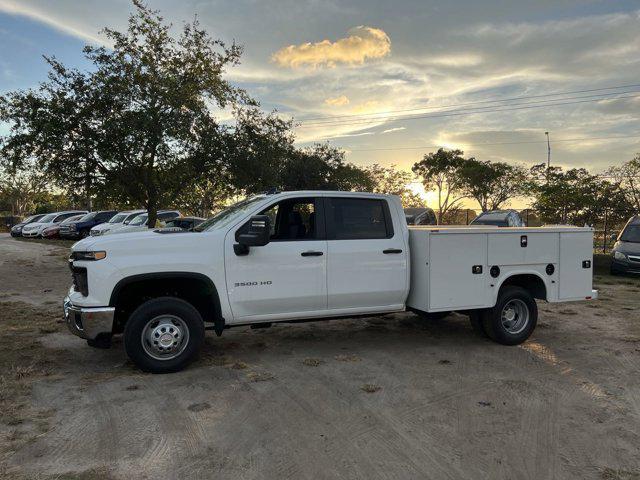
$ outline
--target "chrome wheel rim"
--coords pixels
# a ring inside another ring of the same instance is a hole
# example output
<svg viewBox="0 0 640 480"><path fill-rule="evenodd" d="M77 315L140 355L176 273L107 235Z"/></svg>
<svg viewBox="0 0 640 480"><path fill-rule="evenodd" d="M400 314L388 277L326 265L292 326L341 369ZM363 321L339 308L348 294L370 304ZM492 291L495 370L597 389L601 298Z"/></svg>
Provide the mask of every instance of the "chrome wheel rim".
<svg viewBox="0 0 640 480"><path fill-rule="evenodd" d="M501 314L501 322L504 329L511 334L517 334L522 332L528 324L529 320L529 311L528 307L524 301L519 299L512 299L504 305Z"/></svg>
<svg viewBox="0 0 640 480"><path fill-rule="evenodd" d="M185 322L179 317L172 315L160 315L150 320L142 330L141 341L144 351L151 357L157 360L170 360L179 356L185 349L189 341L189 331Z"/></svg>

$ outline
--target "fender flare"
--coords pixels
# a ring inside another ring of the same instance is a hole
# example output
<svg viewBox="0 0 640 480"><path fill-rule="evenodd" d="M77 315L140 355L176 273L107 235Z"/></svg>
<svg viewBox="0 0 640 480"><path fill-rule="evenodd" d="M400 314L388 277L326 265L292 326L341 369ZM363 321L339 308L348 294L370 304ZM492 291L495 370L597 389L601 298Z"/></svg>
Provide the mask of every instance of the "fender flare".
<svg viewBox="0 0 640 480"><path fill-rule="evenodd" d="M510 279L514 277L528 275L533 276L537 278L541 281L544 286L545 290L544 300L548 302L549 288L547 282L543 276L538 272L534 270L520 270L511 272L500 281L500 283L496 284L496 288L492 300L494 304L497 300L500 290L506 282Z"/></svg>
<svg viewBox="0 0 640 480"><path fill-rule="evenodd" d="M214 311L214 321L216 334L224 328L225 321L222 315L220 297L217 289L210 277L201 273L177 271L168 271L166 272L156 272L132 275L125 277L117 282L112 291L109 302L109 307L115 307L120 294L124 288L133 283L142 282L148 280L157 280L185 278L203 281L210 288Z"/></svg>

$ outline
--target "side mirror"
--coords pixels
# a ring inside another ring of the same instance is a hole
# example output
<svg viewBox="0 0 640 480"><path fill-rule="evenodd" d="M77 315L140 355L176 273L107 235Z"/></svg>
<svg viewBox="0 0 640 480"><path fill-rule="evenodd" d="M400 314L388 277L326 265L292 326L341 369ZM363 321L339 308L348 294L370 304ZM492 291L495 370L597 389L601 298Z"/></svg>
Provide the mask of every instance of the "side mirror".
<svg viewBox="0 0 640 480"><path fill-rule="evenodd" d="M236 240L238 244L234 245L234 250L237 255L246 255L249 251L249 247L254 246L263 246L269 243L271 230L270 219L267 215L257 215L251 217L248 223L243 226L236 234Z"/></svg>
<svg viewBox="0 0 640 480"><path fill-rule="evenodd" d="M615 234L611 234L610 239L612 241L616 241L618 236L618 235L614 233Z"/></svg>

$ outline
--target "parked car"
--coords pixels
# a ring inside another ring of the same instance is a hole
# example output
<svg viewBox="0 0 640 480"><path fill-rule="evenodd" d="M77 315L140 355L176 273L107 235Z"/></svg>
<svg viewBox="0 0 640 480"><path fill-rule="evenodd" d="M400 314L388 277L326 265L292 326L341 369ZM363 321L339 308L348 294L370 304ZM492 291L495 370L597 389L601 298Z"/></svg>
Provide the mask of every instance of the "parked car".
<svg viewBox="0 0 640 480"><path fill-rule="evenodd" d="M410 311L426 317L443 316L450 311L465 311L477 332L507 346L523 343L536 327L538 312L536 301L560 302L598 298L592 287L593 230L589 228L538 229L533 235L528 228L515 229L510 236L494 228L453 227L409 229L398 196L357 192L305 191L258 195L235 204L199 225L194 232L162 234L155 230L80 240L73 246L70 261L73 285L63 303L64 316L71 332L96 347L109 347L114 334L123 334L124 351L140 369L157 373L179 371L195 358L204 341L205 329L212 329L219 335L231 326L254 325L269 327L272 323Z"/></svg>
<svg viewBox="0 0 640 480"><path fill-rule="evenodd" d="M148 213L145 212L136 216L128 225L123 225L122 227L106 232L105 235L128 233L147 230ZM160 229L165 226L166 222L180 216L180 212L176 210L159 210L157 217L157 225Z"/></svg>
<svg viewBox="0 0 640 480"><path fill-rule="evenodd" d="M202 223L206 219L199 217L180 217L167 221L164 228L162 228L163 231L176 230L192 231L195 227Z"/></svg>
<svg viewBox="0 0 640 480"><path fill-rule="evenodd" d="M516 210L494 210L492 211L483 212L470 222L470 225L487 225L503 227L526 227L525 223Z"/></svg>
<svg viewBox="0 0 640 480"><path fill-rule="evenodd" d="M63 238L69 238L73 239L84 238L88 236L91 229L93 227L108 221L118 212L114 210L108 210L106 211L96 211L88 213L78 220L69 223L60 229L60 236Z"/></svg>
<svg viewBox="0 0 640 480"><path fill-rule="evenodd" d="M12 227L10 233L12 237L18 237L22 236L22 230L24 226L33 223L37 222L47 214L37 214L26 218L26 219Z"/></svg>
<svg viewBox="0 0 640 480"><path fill-rule="evenodd" d="M640 274L640 215L636 215L629 220L621 232L618 236L611 253L612 255L612 261L610 269L611 274L616 274L629 273Z"/></svg>
<svg viewBox="0 0 640 480"><path fill-rule="evenodd" d="M129 224L134 218L147 211L139 208L138 210L128 210L119 212L115 215L107 222L97 225L91 228L90 233L91 236L99 236L116 229Z"/></svg>
<svg viewBox="0 0 640 480"><path fill-rule="evenodd" d="M80 214L75 216L70 217L64 220L58 224L55 224L44 229L41 234L42 238L47 238L51 239L56 238L60 238L59 232L61 228L71 222L78 220L84 216L84 214Z"/></svg>
<svg viewBox="0 0 640 480"><path fill-rule="evenodd" d="M36 222L31 223L23 227L22 232L22 236L27 238L42 237L42 231L47 228L60 223L67 218L81 214L85 214L88 212L75 210L73 211L68 211L56 212L46 215Z"/></svg>
<svg viewBox="0 0 640 480"><path fill-rule="evenodd" d="M437 225L437 219L433 209L429 208L405 208L404 211L406 220L408 225Z"/></svg>

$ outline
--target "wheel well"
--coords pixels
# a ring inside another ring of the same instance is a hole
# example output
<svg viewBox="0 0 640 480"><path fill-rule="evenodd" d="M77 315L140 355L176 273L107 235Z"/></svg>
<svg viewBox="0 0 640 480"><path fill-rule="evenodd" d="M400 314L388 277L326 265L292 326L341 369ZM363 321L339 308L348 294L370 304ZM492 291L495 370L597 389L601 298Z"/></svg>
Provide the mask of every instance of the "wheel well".
<svg viewBox="0 0 640 480"><path fill-rule="evenodd" d="M115 306L114 333L121 333L124 329L124 325L133 311L140 305L149 299L168 296L180 298L192 304L199 312L205 322L213 322L217 324L222 321L219 297L214 284L209 278L201 274L183 273L162 273L138 275L123 279L115 287L110 298L110 306Z"/></svg>
<svg viewBox="0 0 640 480"><path fill-rule="evenodd" d="M518 286L527 290L535 299L545 300L547 299L546 286L543 280L538 276L534 274L518 274L510 277L505 280L500 287L500 291L507 286Z"/></svg>

